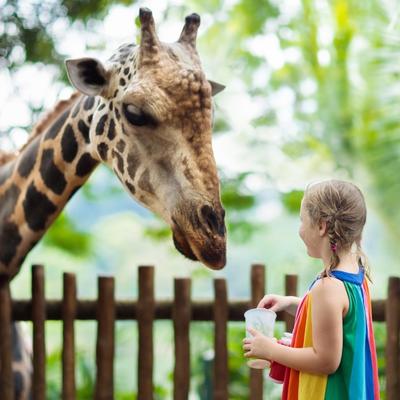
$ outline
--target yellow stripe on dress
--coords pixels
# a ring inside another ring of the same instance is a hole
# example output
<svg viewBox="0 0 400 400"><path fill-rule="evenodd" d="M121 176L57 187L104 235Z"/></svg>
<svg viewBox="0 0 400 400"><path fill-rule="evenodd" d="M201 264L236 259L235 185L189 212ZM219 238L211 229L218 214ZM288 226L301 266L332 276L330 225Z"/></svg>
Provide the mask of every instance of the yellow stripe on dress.
<svg viewBox="0 0 400 400"><path fill-rule="evenodd" d="M327 382L327 375L318 375L300 371L299 376L299 389L298 400L322 400L325 398L325 394ZM303 346L304 348L313 346L312 333L312 300L311 293L308 293L309 298L308 300L307 317L305 329L304 340Z"/></svg>

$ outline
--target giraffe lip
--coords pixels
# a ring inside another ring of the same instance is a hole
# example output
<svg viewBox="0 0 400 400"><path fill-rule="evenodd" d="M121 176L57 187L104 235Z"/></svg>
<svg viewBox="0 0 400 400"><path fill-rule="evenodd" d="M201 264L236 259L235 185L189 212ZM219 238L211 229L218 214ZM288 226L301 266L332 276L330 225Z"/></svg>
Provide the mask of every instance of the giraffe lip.
<svg viewBox="0 0 400 400"><path fill-rule="evenodd" d="M203 244L196 244L195 241L189 239L176 224L173 229L173 241L176 248L179 252L189 259L195 261L199 261L201 262L211 269L218 270L224 267L226 263L226 246L225 237L216 239L215 237L202 240Z"/></svg>
<svg viewBox="0 0 400 400"><path fill-rule="evenodd" d="M180 253L191 260L196 261L198 261L198 259L192 250L188 242L178 227L178 229L173 230L173 241L176 248Z"/></svg>
<svg viewBox="0 0 400 400"><path fill-rule="evenodd" d="M200 251L200 259L204 264L212 269L217 270L222 269L226 264L226 243L225 238L219 240L213 241L212 246L204 246Z"/></svg>

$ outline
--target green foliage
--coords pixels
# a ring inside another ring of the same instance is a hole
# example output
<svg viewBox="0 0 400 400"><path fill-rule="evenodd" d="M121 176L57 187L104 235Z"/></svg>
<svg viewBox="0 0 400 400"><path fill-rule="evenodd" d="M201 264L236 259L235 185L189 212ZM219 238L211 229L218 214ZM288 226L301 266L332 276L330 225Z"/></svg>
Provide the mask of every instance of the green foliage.
<svg viewBox="0 0 400 400"><path fill-rule="evenodd" d="M278 8L268 0L242 0L237 2L230 13L230 19L234 24L235 29L241 37L256 35L262 32L267 19L276 17L279 15Z"/></svg>
<svg viewBox="0 0 400 400"><path fill-rule="evenodd" d="M250 173L249 172L245 172L237 175L236 177L222 180L223 184L221 197L224 205L228 210L235 210L239 211L248 210L252 208L255 204L255 196L246 188L244 183L245 179Z"/></svg>
<svg viewBox="0 0 400 400"><path fill-rule="evenodd" d="M251 192L246 185L246 178L252 173L248 171L246 172L242 172L233 177L229 177L221 176L221 180L223 183L223 192L221 196L223 200L224 205L228 208L239 210L247 210L251 208L255 205L255 196Z"/></svg>
<svg viewBox="0 0 400 400"><path fill-rule="evenodd" d="M0 24L0 30L2 34L0 38L0 68L6 66L11 70L20 66L27 62L51 64L62 66L63 57L58 51L51 34L51 26L60 19L66 19L71 23L78 21L85 23L92 19L99 19L104 17L112 6L116 4L129 5L135 2L131 0L103 0L99 1L87 0L82 1L62 0L56 5L36 1L26 2L19 0L6 0L2 8L2 14ZM17 48L23 51L23 55L14 56L13 51Z"/></svg>
<svg viewBox="0 0 400 400"><path fill-rule="evenodd" d="M67 16L74 21L76 20L87 21L90 19L99 19L104 18L111 6L118 4L125 5L130 5L136 2L133 0L102 0L98 1L88 0L80 0L79 2L72 0L62 0L61 4L65 11Z"/></svg>
<svg viewBox="0 0 400 400"><path fill-rule="evenodd" d="M61 63L61 59L55 50L55 45L54 41L46 31L41 27L27 28L21 25L20 30L20 40L24 47L26 54L26 59L34 63L39 62L48 64L51 63Z"/></svg>
<svg viewBox="0 0 400 400"><path fill-rule="evenodd" d="M47 382L46 389L46 399L51 400L55 400L60 399L61 390L60 386L61 378L61 371L60 367L61 359L61 349L58 349L47 355L46 370L46 374L47 374L46 378Z"/></svg>
<svg viewBox="0 0 400 400"><path fill-rule="evenodd" d="M92 397L94 390L95 379L94 375L93 364L92 362L91 364L87 358L87 354L83 352L76 352L77 362L77 367L78 365L77 372L78 383L77 390L77 397L83 399Z"/></svg>
<svg viewBox="0 0 400 400"><path fill-rule="evenodd" d="M49 246L57 247L82 257L88 255L91 249L91 238L90 234L77 230L72 220L68 218L65 212L62 212L47 232L43 239L43 243Z"/></svg>
<svg viewBox="0 0 400 400"><path fill-rule="evenodd" d="M377 354L378 371L380 387L380 391L381 399L384 400L386 397L386 359L385 348L387 335L386 324L384 323L373 323Z"/></svg>
<svg viewBox="0 0 400 400"><path fill-rule="evenodd" d="M215 119L213 129L213 133L216 134L224 132L229 131L231 127L230 126L228 121L226 117L224 118L220 115Z"/></svg>
<svg viewBox="0 0 400 400"><path fill-rule="evenodd" d="M221 177L222 187L221 199L226 211L226 222L228 235L230 239L239 243L243 243L249 240L262 226L256 221L251 219L247 212L249 212L256 204L256 197L249 189L246 184L246 178L252 173L248 172L244 172L229 178L223 176Z"/></svg>
<svg viewBox="0 0 400 400"><path fill-rule="evenodd" d="M248 392L249 384L249 368L246 364L246 361L243 355L243 348L242 350L243 343L242 341L245 336L245 332L243 326L234 326L238 324L230 324L228 331L228 357L229 379L229 391L230 397L239 400L246 400L249 396Z"/></svg>
<svg viewBox="0 0 400 400"><path fill-rule="evenodd" d="M144 230L144 234L148 237L152 238L156 241L166 240L170 240L171 236L172 236L171 232L171 228L167 225L160 219L158 219L156 223L152 223L151 225L146 226Z"/></svg>
<svg viewBox="0 0 400 400"><path fill-rule="evenodd" d="M301 203L304 193L304 191L300 190L293 190L291 191L286 193L282 193L281 196L282 203L289 212L295 214L299 214Z"/></svg>

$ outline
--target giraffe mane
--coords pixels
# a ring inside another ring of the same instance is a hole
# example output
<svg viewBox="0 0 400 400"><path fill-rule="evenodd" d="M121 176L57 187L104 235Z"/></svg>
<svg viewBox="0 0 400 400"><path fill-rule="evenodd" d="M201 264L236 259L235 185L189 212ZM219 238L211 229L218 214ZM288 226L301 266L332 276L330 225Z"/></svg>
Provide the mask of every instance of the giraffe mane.
<svg viewBox="0 0 400 400"><path fill-rule="evenodd" d="M0 149L0 165L3 165L17 157L18 153L24 150L34 139L45 131L55 120L62 113L75 102L77 98L81 96L81 93L75 92L67 99L58 101L53 109L45 113L38 121L34 126L26 142L22 146L22 147L15 152L7 152Z"/></svg>

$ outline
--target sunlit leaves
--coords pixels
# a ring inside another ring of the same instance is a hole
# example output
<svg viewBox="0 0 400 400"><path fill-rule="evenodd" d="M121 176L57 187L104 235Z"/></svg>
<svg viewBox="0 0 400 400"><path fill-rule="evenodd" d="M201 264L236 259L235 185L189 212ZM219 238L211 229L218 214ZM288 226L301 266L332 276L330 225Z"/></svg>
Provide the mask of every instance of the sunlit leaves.
<svg viewBox="0 0 400 400"><path fill-rule="evenodd" d="M234 210L245 210L251 208L255 203L255 198L253 194L249 193L242 193L240 187L236 187L233 182L228 182L224 188L222 194L222 201L225 207Z"/></svg>
<svg viewBox="0 0 400 400"><path fill-rule="evenodd" d="M273 18L278 16L278 8L268 0L260 0L256 1L252 0L240 0L233 8L231 12L230 19L234 25L236 31L243 37L254 35L262 32L265 23L268 18Z"/></svg>
<svg viewBox="0 0 400 400"><path fill-rule="evenodd" d="M47 232L43 239L43 243L47 245L59 248L81 257L87 256L90 252L91 248L91 237L89 233L78 230L70 219L63 212L55 221Z"/></svg>
<svg viewBox="0 0 400 400"><path fill-rule="evenodd" d="M289 192L281 194L282 203L289 212L294 214L298 214L300 210L301 201L303 197L304 193L304 191L300 190L294 190Z"/></svg>

